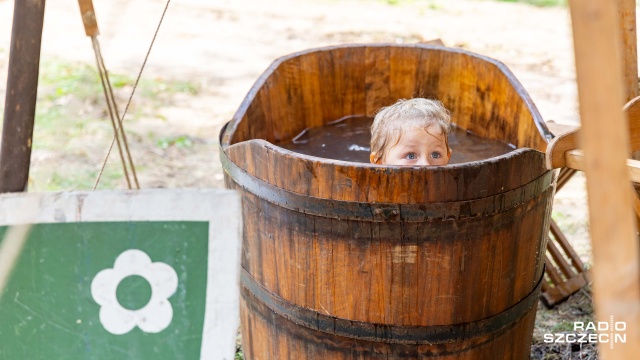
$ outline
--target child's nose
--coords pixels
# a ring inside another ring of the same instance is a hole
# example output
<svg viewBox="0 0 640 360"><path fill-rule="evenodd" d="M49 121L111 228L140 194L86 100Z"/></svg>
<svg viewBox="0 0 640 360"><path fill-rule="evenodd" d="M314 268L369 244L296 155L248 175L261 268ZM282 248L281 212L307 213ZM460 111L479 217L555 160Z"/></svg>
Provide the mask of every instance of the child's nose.
<svg viewBox="0 0 640 360"><path fill-rule="evenodd" d="M418 161L418 165L427 166L432 164L429 163L429 159L426 157L420 157Z"/></svg>

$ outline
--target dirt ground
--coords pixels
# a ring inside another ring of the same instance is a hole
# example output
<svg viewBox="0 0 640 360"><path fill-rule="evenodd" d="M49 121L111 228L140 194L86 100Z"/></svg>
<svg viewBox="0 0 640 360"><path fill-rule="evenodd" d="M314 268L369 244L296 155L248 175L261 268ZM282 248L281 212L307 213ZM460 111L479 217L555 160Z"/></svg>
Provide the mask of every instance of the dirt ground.
<svg viewBox="0 0 640 360"><path fill-rule="evenodd" d="M222 174L217 151L217 135L222 125L231 118L253 83L274 59L290 53L319 46L368 42L411 43L439 38L447 45L465 49L500 60L508 66L529 93L545 119L576 126L579 122L570 19L567 9L562 7L538 7L510 2L459 0L390 1L358 0L339 1L335 0L172 0L141 78L161 82L186 82L195 90L160 93L133 98L131 115L125 121L142 188L222 187ZM89 101L80 101L73 93L55 98L43 82L38 92L51 95L41 108L67 107L75 112L66 117L87 117L89 113L102 125L70 132L61 125L49 124L47 133L35 132L30 191L50 190L53 177L69 178L80 169L88 169L92 175L99 169L111 138L99 89ZM162 0L93 0L101 33L99 37L106 64L110 71L135 80L166 3ZM93 68L95 61L90 41L84 33L76 0L47 1L40 63L86 64ZM584 178L578 175L555 196L554 217L586 263L590 263ZM0 0L0 98L4 99L13 9L13 0ZM90 190L85 183L58 181L54 188ZM116 92L122 110L131 91L131 84L126 84ZM541 310L557 323L572 321L574 315L559 317ZM577 307L590 306L590 299L582 292ZM112 187L125 188L124 181L116 179ZM117 167L116 156L111 156L108 166Z"/></svg>

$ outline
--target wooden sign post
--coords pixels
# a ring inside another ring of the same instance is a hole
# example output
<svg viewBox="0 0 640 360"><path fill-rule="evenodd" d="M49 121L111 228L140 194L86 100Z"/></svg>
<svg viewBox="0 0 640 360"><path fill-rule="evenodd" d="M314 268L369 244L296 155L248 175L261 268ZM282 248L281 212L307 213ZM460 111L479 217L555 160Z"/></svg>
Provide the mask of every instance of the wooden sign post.
<svg viewBox="0 0 640 360"><path fill-rule="evenodd" d="M45 5L45 0L33 0L29 1L15 1L8 73L0 150L0 192L20 192L25 190L28 182L37 93L41 44Z"/></svg>
<svg viewBox="0 0 640 360"><path fill-rule="evenodd" d="M232 190L169 190L113 191L82 193L12 194L0 196L0 239L4 239L9 225L34 224L5 288L0 291L0 354L7 359L45 358L60 359L233 359L239 319L239 277L241 225L240 196Z"/></svg>

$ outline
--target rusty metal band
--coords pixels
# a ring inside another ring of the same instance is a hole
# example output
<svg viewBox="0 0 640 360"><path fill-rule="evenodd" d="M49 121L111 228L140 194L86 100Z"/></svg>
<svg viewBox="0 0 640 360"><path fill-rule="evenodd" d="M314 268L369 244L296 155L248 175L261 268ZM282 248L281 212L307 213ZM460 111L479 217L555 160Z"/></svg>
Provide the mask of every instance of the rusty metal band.
<svg viewBox="0 0 640 360"><path fill-rule="evenodd" d="M314 310L299 306L286 300L271 292L253 278L243 267L241 273L242 293L243 297L251 296L278 315L300 326L325 333L348 338L385 343L411 345L451 343L488 335L498 332L513 325L525 315L537 302L543 280L543 275L539 280L535 288L523 299L513 306L494 316L477 321L465 323L446 325L420 326L406 326L391 324L379 324L352 320L326 315Z"/></svg>
<svg viewBox="0 0 640 360"><path fill-rule="evenodd" d="M549 171L525 185L509 191L489 197L455 202L416 204L372 203L348 201L320 198L292 192L278 187L256 178L242 169L230 159L224 151L220 149L220 157L223 169L236 184L257 197L284 208L306 214L344 220L355 220L379 222L417 222L447 220L456 220L490 215L507 211L534 198L551 186L554 180L554 171Z"/></svg>

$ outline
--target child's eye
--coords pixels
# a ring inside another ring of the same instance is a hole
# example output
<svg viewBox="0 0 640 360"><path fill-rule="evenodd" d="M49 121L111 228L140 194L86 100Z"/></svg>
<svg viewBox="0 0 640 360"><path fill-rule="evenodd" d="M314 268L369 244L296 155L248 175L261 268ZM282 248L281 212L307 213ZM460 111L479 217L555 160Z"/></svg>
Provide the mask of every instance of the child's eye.
<svg viewBox="0 0 640 360"><path fill-rule="evenodd" d="M417 159L417 157L415 153L409 153L404 157L409 160L413 160Z"/></svg>
<svg viewBox="0 0 640 360"><path fill-rule="evenodd" d="M441 154L438 152L432 152L431 155L432 158L436 159L441 158Z"/></svg>

